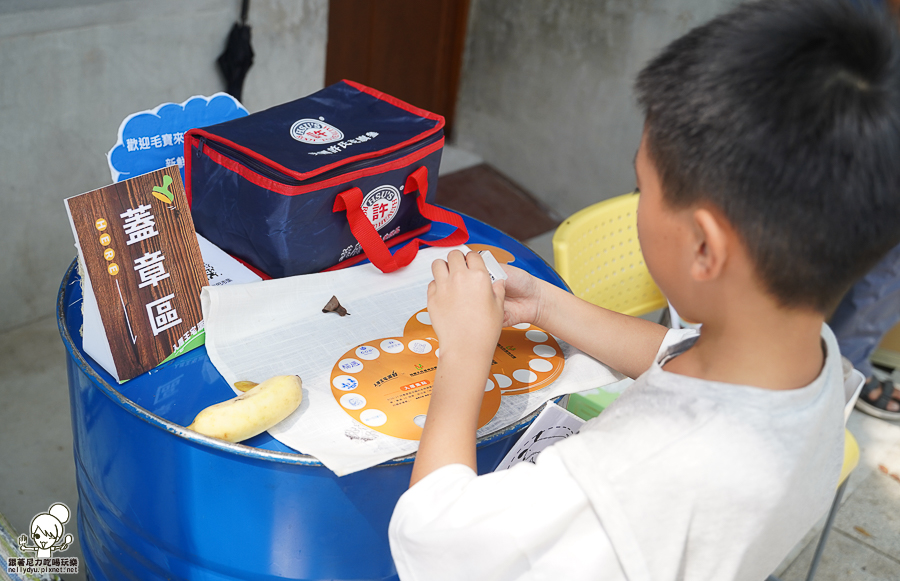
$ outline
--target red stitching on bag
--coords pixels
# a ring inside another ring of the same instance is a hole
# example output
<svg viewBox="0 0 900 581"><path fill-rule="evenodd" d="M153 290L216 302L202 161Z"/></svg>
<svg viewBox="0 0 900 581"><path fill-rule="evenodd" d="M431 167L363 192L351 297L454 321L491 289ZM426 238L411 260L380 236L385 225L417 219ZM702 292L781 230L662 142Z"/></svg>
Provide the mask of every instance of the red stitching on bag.
<svg viewBox="0 0 900 581"><path fill-rule="evenodd" d="M389 103L406 111L418 116L439 121L437 128L443 127L445 123L444 117L440 115L417 107L385 93L351 80L343 79L343 82L378 99Z"/></svg>
<svg viewBox="0 0 900 581"><path fill-rule="evenodd" d="M302 186L289 186L272 180L258 174L229 158L211 149L204 148L204 153L213 161L219 165L236 173L256 185L283 195L290 196L299 195L346 183L353 180L405 167L421 159L443 147L444 140L443 138L437 142L386 165L378 165L339 176L324 181ZM189 175L187 181L190 182Z"/></svg>
<svg viewBox="0 0 900 581"><path fill-rule="evenodd" d="M191 182L190 178L191 172L192 137L189 130L189 132L185 134L184 145L185 173L185 182L183 185L185 192L187 202L189 210L192 206L192 197Z"/></svg>
<svg viewBox="0 0 900 581"><path fill-rule="evenodd" d="M378 99L389 103L408 112L437 122L434 127L407 140L384 149L347 158L343 160L326 165L305 173L296 171L281 165L253 150L200 128L195 128L188 131L186 135L185 144L186 150L188 138L204 137L214 142L220 143L238 151L287 175L299 180L306 180L331 170L353 162L389 154L415 142L420 141L442 129L445 124L444 117L418 108L379 91L352 81L343 80L349 85ZM189 172L185 177L189 181Z"/></svg>
<svg viewBox="0 0 900 581"><path fill-rule="evenodd" d="M224 144L243 153L244 154L289 176L299 180L309 179L333 169L338 168L353 162L370 159L391 153L434 134L440 127L424 133L391 147L366 154L356 156L337 162L323 166L313 171L302 173L291 170L249 149L199 129L192 129L191 132L196 132L195 139L199 135L215 142Z"/></svg>

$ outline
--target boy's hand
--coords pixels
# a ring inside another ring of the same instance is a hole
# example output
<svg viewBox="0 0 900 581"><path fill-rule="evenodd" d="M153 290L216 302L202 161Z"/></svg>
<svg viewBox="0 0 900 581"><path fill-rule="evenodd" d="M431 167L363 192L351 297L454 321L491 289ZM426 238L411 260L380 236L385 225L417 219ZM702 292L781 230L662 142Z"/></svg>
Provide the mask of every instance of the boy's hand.
<svg viewBox="0 0 900 581"><path fill-rule="evenodd" d="M440 467L450 464L463 464L476 471L476 434L479 410L504 317L504 280L493 283L481 257L476 251L465 255L456 249L448 254L447 261L437 260L431 265L435 280L428 285L428 312L440 345L440 354L426 420L411 477L411 486Z"/></svg>
<svg viewBox="0 0 900 581"><path fill-rule="evenodd" d="M428 285L428 312L441 346L442 354L462 352L476 356L489 358L496 346L504 319L504 281L491 282L490 276L480 255L476 251L464 255L456 249L448 255L447 261L437 260L431 265L435 280Z"/></svg>
<svg viewBox="0 0 900 581"><path fill-rule="evenodd" d="M541 286L539 280L521 269L507 265L502 266L508 277L505 286L504 318L502 326L507 327L522 323L530 323L537 324L541 313Z"/></svg>

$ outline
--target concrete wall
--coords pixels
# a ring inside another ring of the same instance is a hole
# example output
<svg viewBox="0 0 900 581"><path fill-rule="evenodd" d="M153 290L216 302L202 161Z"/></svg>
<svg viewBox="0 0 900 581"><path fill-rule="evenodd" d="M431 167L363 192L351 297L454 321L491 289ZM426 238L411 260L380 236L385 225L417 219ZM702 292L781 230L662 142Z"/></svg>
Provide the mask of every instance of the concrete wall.
<svg viewBox="0 0 900 581"><path fill-rule="evenodd" d="M225 88L214 65L232 24L239 17L240 0L3 0L0 4L0 253L0 332L53 313L58 285L75 252L62 199L111 183L105 154L115 143L120 122L129 114L168 102L179 103L196 94L212 94ZM243 102L251 113L310 93L323 87L328 0L253 0L249 14L256 60L244 84Z"/></svg>
<svg viewBox="0 0 900 581"><path fill-rule="evenodd" d="M643 64L671 40L734 4L733 0L480 0L472 0L467 45L457 110L456 145L473 151L565 216L595 202L633 190L634 184L632 162L641 134L643 120L636 107L632 90L633 80Z"/></svg>

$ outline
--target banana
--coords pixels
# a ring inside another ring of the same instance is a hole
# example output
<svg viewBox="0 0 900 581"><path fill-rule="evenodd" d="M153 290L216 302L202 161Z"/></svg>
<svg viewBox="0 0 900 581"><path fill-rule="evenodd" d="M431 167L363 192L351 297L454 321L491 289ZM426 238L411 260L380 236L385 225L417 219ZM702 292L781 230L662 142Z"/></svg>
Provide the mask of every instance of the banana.
<svg viewBox="0 0 900 581"><path fill-rule="evenodd" d="M208 407L200 411L188 428L202 434L233 442L239 442L259 434L277 424L298 408L302 400L302 380L293 374L273 377L232 399Z"/></svg>

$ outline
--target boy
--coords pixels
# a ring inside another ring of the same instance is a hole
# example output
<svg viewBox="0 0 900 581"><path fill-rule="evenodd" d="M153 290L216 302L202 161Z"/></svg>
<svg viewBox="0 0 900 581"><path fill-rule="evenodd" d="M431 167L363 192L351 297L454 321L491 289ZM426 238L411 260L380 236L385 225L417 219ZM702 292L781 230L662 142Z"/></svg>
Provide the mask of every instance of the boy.
<svg viewBox="0 0 900 581"><path fill-rule="evenodd" d="M702 323L702 332L672 330L592 306L519 270L508 268L509 280L492 285L478 254L454 253L433 265L435 280L428 288L428 309L442 349L428 415L409 489L397 504L390 529L392 551L401 579L609 579L648 580L701 579L762 581L825 512L834 494L842 460L844 402L840 354L824 319L850 285L900 239L900 41L886 16L841 0L770 0L741 6L673 42L639 74L636 88L647 121L634 164L640 194L638 232L647 266L664 294L684 318ZM475 421L500 327L528 321L537 325L637 380L613 405L574 436L544 451L535 465L522 463L507 471L475 476Z"/></svg>

